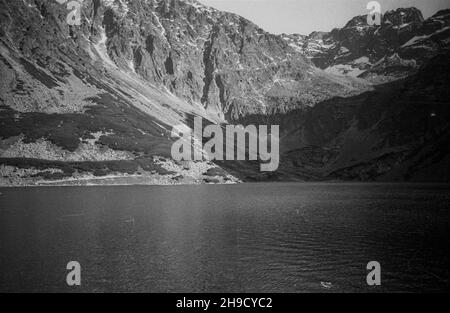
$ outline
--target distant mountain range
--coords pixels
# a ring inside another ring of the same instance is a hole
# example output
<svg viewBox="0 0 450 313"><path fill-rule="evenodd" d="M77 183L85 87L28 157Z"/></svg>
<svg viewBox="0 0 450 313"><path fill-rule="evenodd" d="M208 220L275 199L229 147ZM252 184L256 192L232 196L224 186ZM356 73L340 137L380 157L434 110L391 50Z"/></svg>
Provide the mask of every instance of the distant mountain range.
<svg viewBox="0 0 450 313"><path fill-rule="evenodd" d="M80 184L124 182L164 184L269 180L395 180L450 181L449 154L449 30L450 10L442 10L426 21L417 9L400 9L386 13L380 26L368 26L364 16L355 17L344 28L310 35L272 35L242 17L204 6L193 0L103 0L85 0L82 4L82 26L71 26L65 21L69 11L56 1L40 0L0 1L0 184L8 185L65 183ZM282 157L279 172L262 175L252 162L191 162L177 163L170 160L171 132L173 126L183 124L190 126L193 116L200 116L214 123L273 123L281 125L283 134L281 141Z"/></svg>
<svg viewBox="0 0 450 313"><path fill-rule="evenodd" d="M374 83L380 83L394 80L414 74L424 65L441 51L449 47L450 29L450 9L440 11L425 21L421 12L415 8L401 8L394 11L389 11L382 16L381 25L370 26L367 22L367 15L352 18L342 29L335 29L330 32L314 32L308 36L296 35L282 35L289 45L305 55L318 67L329 73L347 76L359 77Z"/></svg>

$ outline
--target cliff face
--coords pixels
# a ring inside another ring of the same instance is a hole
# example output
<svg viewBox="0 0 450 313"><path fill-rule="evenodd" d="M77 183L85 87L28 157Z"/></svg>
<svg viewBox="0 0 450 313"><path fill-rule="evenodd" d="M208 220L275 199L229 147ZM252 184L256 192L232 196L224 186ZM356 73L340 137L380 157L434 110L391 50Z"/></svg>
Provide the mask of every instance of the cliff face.
<svg viewBox="0 0 450 313"><path fill-rule="evenodd" d="M394 80L414 74L429 60L450 46L448 40L450 33L450 10L444 10L440 11L425 21L421 12L415 8L403 8L388 12L382 16L381 25L368 25L366 16L359 16L352 19L342 29L335 29L330 32L314 32L308 36L292 35L284 35L283 37L290 45L306 55L314 64L328 72L339 75L359 77L375 83L381 83Z"/></svg>
<svg viewBox="0 0 450 313"><path fill-rule="evenodd" d="M233 120L248 114L282 112L292 109L311 105L336 95L344 96L354 94L365 88L364 83L331 77L313 67L309 60L290 46L280 37L267 33L246 19L233 14L221 12L189 0L178 1L168 0L155 1L135 0L83 1L81 27L69 26L65 21L66 9L55 1L28 0L24 1L3 2L3 32L10 41L24 56L50 70L58 71L57 62L76 55L80 61L73 65L81 72L91 72L92 68L102 71L100 60L104 65L118 68L156 86L162 86L191 105L204 107L207 111L222 119Z"/></svg>

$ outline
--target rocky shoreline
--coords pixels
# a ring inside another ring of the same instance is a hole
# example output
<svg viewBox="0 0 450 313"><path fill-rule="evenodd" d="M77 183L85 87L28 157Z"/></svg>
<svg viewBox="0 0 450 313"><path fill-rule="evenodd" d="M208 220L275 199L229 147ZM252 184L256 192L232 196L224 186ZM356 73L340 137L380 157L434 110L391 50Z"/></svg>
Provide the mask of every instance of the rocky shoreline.
<svg viewBox="0 0 450 313"><path fill-rule="evenodd" d="M115 185L184 185L207 184L231 184L240 183L240 180L210 162L175 162L169 159L158 157L154 157L154 164L163 170L146 171L141 169L133 173L119 172L114 172L97 174L92 172L75 172L69 176L64 176L62 171L58 168L21 168L16 166L4 165L0 165L0 187L19 187L42 186L92 186Z"/></svg>
<svg viewBox="0 0 450 313"><path fill-rule="evenodd" d="M161 177L141 176L137 175L135 176L125 175L123 176L112 176L100 178L72 179L53 181L46 181L42 180L34 182L30 180L16 181L12 181L5 179L0 179L0 188L32 187L54 187L87 186L134 186L138 185L147 186L171 186L212 184L217 185L238 184L242 181L231 181L209 180L191 180L187 179L180 181L165 177Z"/></svg>

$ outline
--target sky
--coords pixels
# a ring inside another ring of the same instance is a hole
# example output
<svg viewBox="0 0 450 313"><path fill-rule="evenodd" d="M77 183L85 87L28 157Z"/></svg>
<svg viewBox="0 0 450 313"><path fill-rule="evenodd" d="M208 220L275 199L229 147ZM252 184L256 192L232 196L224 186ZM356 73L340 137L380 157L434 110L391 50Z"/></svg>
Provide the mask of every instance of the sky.
<svg viewBox="0 0 450 313"><path fill-rule="evenodd" d="M354 16L370 13L366 8L370 0L198 0L202 3L220 10L236 13L250 20L267 31L277 34L288 33L310 34L313 31L329 31L337 27L342 27ZM415 7L421 10L425 18L429 17L441 9L450 8L450 0L378 0L381 6L382 13L383 12L401 7Z"/></svg>

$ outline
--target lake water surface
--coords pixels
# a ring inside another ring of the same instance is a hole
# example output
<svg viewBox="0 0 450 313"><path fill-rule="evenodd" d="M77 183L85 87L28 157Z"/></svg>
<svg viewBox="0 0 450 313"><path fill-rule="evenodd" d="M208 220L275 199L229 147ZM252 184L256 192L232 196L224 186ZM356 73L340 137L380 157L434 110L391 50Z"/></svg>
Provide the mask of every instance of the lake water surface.
<svg viewBox="0 0 450 313"><path fill-rule="evenodd" d="M182 186L72 187L25 188L0 189L0 291L53 292L260 292L329 292L450 291L450 185L387 184L328 184L270 183L263 184ZM79 261L82 269L82 287L70 288L66 285L66 266L69 261ZM366 285L366 264L371 261L379 261L382 268L382 286L374 288ZM321 282L331 283L331 288L325 288Z"/></svg>

